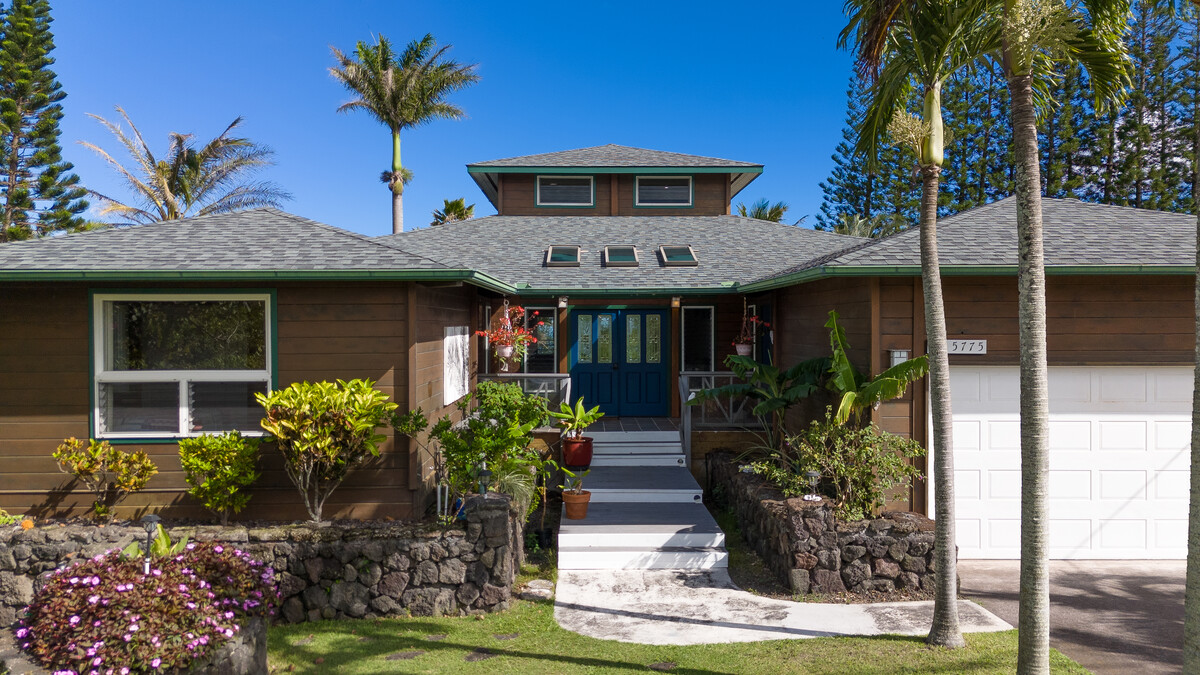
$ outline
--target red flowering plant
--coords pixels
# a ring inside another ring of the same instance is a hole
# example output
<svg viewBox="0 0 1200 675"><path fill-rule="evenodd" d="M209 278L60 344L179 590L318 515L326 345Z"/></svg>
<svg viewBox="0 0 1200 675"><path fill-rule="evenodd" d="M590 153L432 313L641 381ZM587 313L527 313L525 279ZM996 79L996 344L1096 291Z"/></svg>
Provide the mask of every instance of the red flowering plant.
<svg viewBox="0 0 1200 675"><path fill-rule="evenodd" d="M768 322L764 321L756 315L744 314L741 328L738 334L732 342L735 346L739 344L750 345L754 343L756 339L756 327L761 327L762 330L769 330L771 326Z"/></svg>
<svg viewBox="0 0 1200 675"><path fill-rule="evenodd" d="M15 635L21 648L57 675L101 673L148 673L187 670L236 636L249 618L273 615L279 596L272 570L239 549L215 543L192 543L180 554L153 559L150 575L143 574L143 561L124 558L119 551L111 551L52 573L16 624Z"/></svg>
<svg viewBox="0 0 1200 675"><path fill-rule="evenodd" d="M527 310L520 306L509 307L506 303L504 311L495 327L489 330L476 331L476 334L487 338L492 347L506 347L510 345L513 349L511 358L521 360L527 352L529 345L537 343L537 339L534 335L525 325L524 318ZM530 320L537 319L540 312L534 311L530 316ZM538 320L535 325L539 326L543 325L544 321Z"/></svg>

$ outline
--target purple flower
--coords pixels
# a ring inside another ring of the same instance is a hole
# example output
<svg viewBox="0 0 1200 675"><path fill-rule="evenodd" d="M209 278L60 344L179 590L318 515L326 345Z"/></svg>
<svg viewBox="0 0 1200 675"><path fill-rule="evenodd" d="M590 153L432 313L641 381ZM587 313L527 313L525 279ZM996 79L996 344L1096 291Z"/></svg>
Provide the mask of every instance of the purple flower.
<svg viewBox="0 0 1200 675"><path fill-rule="evenodd" d="M24 638L30 631L26 628L20 628L16 630L15 634L17 638Z"/></svg>
<svg viewBox="0 0 1200 675"><path fill-rule="evenodd" d="M123 635L123 640L128 643L132 640L132 638L131 634L125 633L127 634Z"/></svg>
<svg viewBox="0 0 1200 675"><path fill-rule="evenodd" d="M73 626L77 625L80 621L81 620L79 616L78 615L74 615L69 619L69 623L72 627Z"/></svg>
<svg viewBox="0 0 1200 675"><path fill-rule="evenodd" d="M135 632L139 630L139 625L135 623L130 625L129 629L131 632Z"/></svg>
<svg viewBox="0 0 1200 675"><path fill-rule="evenodd" d="M93 605L97 604L100 600L100 596L98 595L93 595L88 598L88 603Z"/></svg>
<svg viewBox="0 0 1200 675"><path fill-rule="evenodd" d="M77 584L81 581L79 577L72 577L69 579L69 583L73 585Z"/></svg>
<svg viewBox="0 0 1200 675"><path fill-rule="evenodd" d="M214 552L218 553L222 553L225 549L221 546L219 545L214 547Z"/></svg>
<svg viewBox="0 0 1200 675"><path fill-rule="evenodd" d="M160 666L161 662L161 659L156 657L150 663L151 667L156 669Z"/></svg>
<svg viewBox="0 0 1200 675"><path fill-rule="evenodd" d="M93 659L92 664L94 666L100 666L103 661L102 657L97 657Z"/></svg>

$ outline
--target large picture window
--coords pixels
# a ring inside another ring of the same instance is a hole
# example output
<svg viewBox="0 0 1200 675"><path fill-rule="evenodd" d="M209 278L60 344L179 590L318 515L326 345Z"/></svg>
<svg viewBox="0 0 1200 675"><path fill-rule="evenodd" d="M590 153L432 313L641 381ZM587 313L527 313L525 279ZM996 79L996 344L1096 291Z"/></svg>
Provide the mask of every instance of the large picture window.
<svg viewBox="0 0 1200 675"><path fill-rule="evenodd" d="M271 323L269 294L210 294L212 295L96 294L93 298L95 435L100 438L181 437L235 430L251 435L261 434L262 409L253 394L266 392L271 386Z"/></svg>

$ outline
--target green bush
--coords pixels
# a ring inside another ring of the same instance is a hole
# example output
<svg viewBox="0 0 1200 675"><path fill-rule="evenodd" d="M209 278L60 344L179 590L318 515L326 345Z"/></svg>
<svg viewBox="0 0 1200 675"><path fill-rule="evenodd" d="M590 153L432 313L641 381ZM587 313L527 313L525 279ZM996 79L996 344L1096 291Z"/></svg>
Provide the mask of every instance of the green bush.
<svg viewBox="0 0 1200 675"><path fill-rule="evenodd" d="M79 439L72 437L64 440L52 455L61 471L73 476L94 494L93 513L96 520L111 521L114 508L130 494L143 489L151 477L158 473L156 466L144 451L128 452L118 450L106 441L91 440L87 443Z"/></svg>
<svg viewBox="0 0 1200 675"><path fill-rule="evenodd" d="M518 384L484 381L478 383L473 397L477 403L476 412L480 418L491 420L513 420L521 425L530 424L535 428L547 425L550 416L545 399L535 395L526 394Z"/></svg>
<svg viewBox="0 0 1200 675"><path fill-rule="evenodd" d="M16 525L24 519L24 515L14 514L10 514L3 509L0 509L0 526Z"/></svg>
<svg viewBox="0 0 1200 675"><path fill-rule="evenodd" d="M899 487L911 485L911 481L920 474L909 460L924 454L924 449L915 441L885 432L873 425L858 427L840 424L835 420L831 409L827 408L824 421L813 421L805 431L785 439L785 449L750 464L754 471L770 480L789 497L797 497L810 492L805 473L813 469L822 475L817 490L834 501L838 516L846 520L859 520L873 515L884 503L889 491Z"/></svg>
<svg viewBox="0 0 1200 675"><path fill-rule="evenodd" d="M239 513L250 500L250 495L242 491L260 477L256 467L259 456L259 439L243 438L237 430L218 435L205 434L196 438L184 439L179 442L180 458L186 481L190 486L189 493L220 518L222 525L227 525L230 513Z"/></svg>
<svg viewBox="0 0 1200 675"><path fill-rule="evenodd" d="M284 458L284 471L296 486L313 521L320 522L325 501L350 472L368 457L380 455L378 446L387 437L376 432L379 426L388 425L398 407L369 380L355 379L351 381L296 383L284 389L254 396L267 412L260 425L276 440L276 446Z"/></svg>

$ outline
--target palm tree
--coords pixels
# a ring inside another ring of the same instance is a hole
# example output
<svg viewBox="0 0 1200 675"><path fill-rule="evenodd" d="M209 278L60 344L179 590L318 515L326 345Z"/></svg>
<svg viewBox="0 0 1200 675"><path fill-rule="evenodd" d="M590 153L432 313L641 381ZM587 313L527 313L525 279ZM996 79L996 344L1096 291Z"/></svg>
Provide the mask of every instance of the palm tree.
<svg viewBox="0 0 1200 675"><path fill-rule="evenodd" d="M465 205L465 198L460 198L453 200L444 200L444 205L442 210L433 210L432 215L433 219L430 225L437 226L456 221L468 220L473 218L475 204Z"/></svg>
<svg viewBox="0 0 1200 675"><path fill-rule="evenodd" d="M446 101L445 97L478 81L474 63L466 65L442 58L452 45L438 47L433 36L427 33L422 39L411 41L399 55L395 54L388 39L380 35L374 45L358 42L353 58L331 46L337 65L329 69L331 74L357 97L339 106L338 111L364 110L390 129L392 140L392 169L382 172L381 179L387 185L392 195L393 232L403 232L403 188L413 175L401 165L401 131L428 123L435 119L461 119L466 115L461 108Z"/></svg>
<svg viewBox="0 0 1200 675"><path fill-rule="evenodd" d="M119 140L133 160L133 168L128 168L95 144L80 140L80 144L95 152L119 173L138 199L135 203L128 203L93 190L88 192L102 202L101 215L113 214L137 223L147 223L268 206L276 207L292 197L273 183L249 180L249 176L272 164L273 150L246 139L231 135L243 120L237 117L219 136L196 148L193 134L169 133L167 152L160 158L153 153L140 132L123 109L116 106L133 136L127 135L121 127L97 115L88 114L103 125Z"/></svg>
<svg viewBox="0 0 1200 675"><path fill-rule="evenodd" d="M928 347L930 399L933 417L936 563L938 569L933 621L926 641L930 644L956 648L965 646L958 618L952 439L949 370L944 306L937 250L936 227L939 178L944 160L944 135L941 104L941 87L950 76L978 60L988 39L978 16L987 0L848 0L844 6L849 20L839 39L839 47L854 43L858 73L872 81L872 99L859 129L858 151L866 154L870 165L877 161L877 149L887 132L896 143L909 146L914 151L922 179L920 249ZM919 117L901 109L914 86L923 99L923 114Z"/></svg>
<svg viewBox="0 0 1200 675"><path fill-rule="evenodd" d="M790 206L782 201L771 204L768 199L764 198L747 207L746 203L740 203L736 206L739 217L750 218L775 222L781 222Z"/></svg>
<svg viewBox="0 0 1200 675"><path fill-rule="evenodd" d="M897 214L878 214L874 216L865 217L854 214L842 214L838 222L832 229L834 233L867 238L883 238L907 229L908 223Z"/></svg>
<svg viewBox="0 0 1200 675"><path fill-rule="evenodd" d="M1048 401L1044 259L1042 239L1041 184L1037 130L1038 104L1049 104L1044 95L1049 80L1071 62L1085 67L1099 106L1119 101L1131 81L1131 63L1122 40L1131 14L1130 0L1085 0L1080 4L1026 0L994 0L991 17L1000 17L1001 39L997 51L1010 91L1017 212L1020 372L1020 413L1022 496L1018 668L1019 673L1047 673L1049 669L1049 583L1048 560Z"/></svg>

